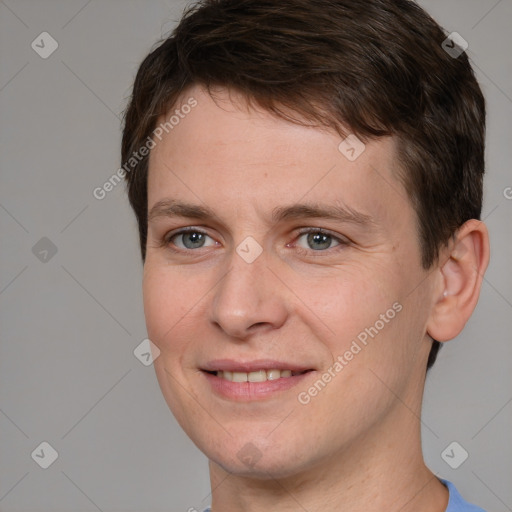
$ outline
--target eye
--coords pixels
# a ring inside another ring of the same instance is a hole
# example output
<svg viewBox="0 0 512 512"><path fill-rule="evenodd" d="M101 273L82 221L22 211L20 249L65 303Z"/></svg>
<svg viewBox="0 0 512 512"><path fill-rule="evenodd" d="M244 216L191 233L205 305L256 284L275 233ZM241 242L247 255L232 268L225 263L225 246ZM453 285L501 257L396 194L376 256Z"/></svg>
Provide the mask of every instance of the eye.
<svg viewBox="0 0 512 512"><path fill-rule="evenodd" d="M347 245L347 242L319 228L310 228L307 230L302 231L298 238L298 246L304 249L308 249L316 251L323 251L342 245ZM302 239L303 243L300 243Z"/></svg>
<svg viewBox="0 0 512 512"><path fill-rule="evenodd" d="M204 247L215 245L216 242L212 238L202 231L193 228L191 229L184 229L177 232L166 238L166 245L175 245L179 249L186 250L203 248ZM206 245L208 238L212 243Z"/></svg>

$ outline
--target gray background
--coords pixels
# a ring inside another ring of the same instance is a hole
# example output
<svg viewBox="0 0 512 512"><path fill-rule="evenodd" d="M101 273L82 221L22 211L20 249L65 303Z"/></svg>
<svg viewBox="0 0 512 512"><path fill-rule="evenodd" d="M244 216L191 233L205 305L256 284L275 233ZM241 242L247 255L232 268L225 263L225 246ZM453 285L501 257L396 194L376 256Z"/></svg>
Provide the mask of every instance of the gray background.
<svg viewBox="0 0 512 512"><path fill-rule="evenodd" d="M134 348L146 337L141 298L141 267L135 221L121 184L101 202L91 192L111 176L119 167L120 115L125 106L137 65L157 40L171 29L187 2L98 0L50 1L0 0L0 166L2 177L0 196L1 255L0 294L1 321L0 372L0 511L185 511L192 507L202 510L210 501L206 459L182 433L163 400L152 367L146 367L133 355ZM452 480L467 499L493 511L512 510L512 441L511 330L512 307L510 222L512 201L504 196L512 185L510 127L512 96L510 56L512 1L431 0L420 2L449 32L458 31L469 43L468 51L488 102L487 173L483 216L491 232L492 258L477 309L462 335L445 346L428 380L424 404L423 439L426 461L439 476ZM43 440L55 448L60 456L48 469L42 469L30 456ZM44 60L30 47L33 40L45 30L60 44L50 57ZM450 469L440 454L454 440L470 454L458 469ZM58 252L44 255L45 241L33 248L43 236L51 240Z"/></svg>

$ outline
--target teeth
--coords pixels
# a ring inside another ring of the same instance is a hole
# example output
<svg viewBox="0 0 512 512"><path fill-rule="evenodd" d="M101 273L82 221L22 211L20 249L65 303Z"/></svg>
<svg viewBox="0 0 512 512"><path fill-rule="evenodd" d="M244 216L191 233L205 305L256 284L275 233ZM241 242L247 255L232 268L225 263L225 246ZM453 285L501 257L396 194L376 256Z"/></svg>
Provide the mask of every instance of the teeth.
<svg viewBox="0 0 512 512"><path fill-rule="evenodd" d="M244 372L233 372L232 375L232 381L235 382L247 382L248 378L248 374Z"/></svg>
<svg viewBox="0 0 512 512"><path fill-rule="evenodd" d="M267 380L276 380L280 378L287 378L302 372L293 372L290 370L268 369L270 370L261 370L247 373L243 372L217 371L216 376L232 382L263 382Z"/></svg>
<svg viewBox="0 0 512 512"><path fill-rule="evenodd" d="M250 382L262 382L267 380L267 375L265 370L259 370L261 371L256 371L248 373L248 379L246 379Z"/></svg>
<svg viewBox="0 0 512 512"><path fill-rule="evenodd" d="M281 376L281 371L277 369L273 369L271 370L266 370L267 380L275 380L280 378Z"/></svg>

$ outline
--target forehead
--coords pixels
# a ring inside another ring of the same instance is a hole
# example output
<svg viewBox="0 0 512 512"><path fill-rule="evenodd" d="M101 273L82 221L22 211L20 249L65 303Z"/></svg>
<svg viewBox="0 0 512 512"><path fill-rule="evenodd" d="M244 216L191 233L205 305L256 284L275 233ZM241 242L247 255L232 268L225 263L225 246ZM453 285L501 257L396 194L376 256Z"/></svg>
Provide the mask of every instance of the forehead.
<svg viewBox="0 0 512 512"><path fill-rule="evenodd" d="M202 87L196 86L187 91L169 114L159 120L162 124L176 112L173 124L168 126L152 151L149 164L148 207L169 196L210 205L218 209L243 211L247 209L274 210L277 205L305 199L318 203L339 202L370 216L387 217L398 207L410 206L402 186L393 171L396 165L395 142L391 137L371 141L355 148L362 153L354 160L347 158L346 145L340 147L343 138L332 130L292 123L256 107L250 107L243 98L232 91L217 90L213 99ZM183 105L196 103L194 107L181 109Z"/></svg>

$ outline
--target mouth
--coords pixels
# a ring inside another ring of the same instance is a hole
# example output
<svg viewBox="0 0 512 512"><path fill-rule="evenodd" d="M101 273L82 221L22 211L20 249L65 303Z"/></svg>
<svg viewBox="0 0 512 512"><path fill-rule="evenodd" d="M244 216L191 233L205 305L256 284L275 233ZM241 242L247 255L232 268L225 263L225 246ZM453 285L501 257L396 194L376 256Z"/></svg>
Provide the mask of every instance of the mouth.
<svg viewBox="0 0 512 512"><path fill-rule="evenodd" d="M248 372L240 371L224 371L220 370L216 371L206 371L206 373L231 382L241 383L246 382L258 382L273 381L282 378L289 378L306 373L313 370L294 371L287 369L262 369L255 371Z"/></svg>
<svg viewBox="0 0 512 512"><path fill-rule="evenodd" d="M244 363L227 360L216 360L200 369L215 394L225 399L240 401L250 401L281 397L284 393L297 385L309 375L316 373L315 369L273 361L255 361L248 363Z"/></svg>

